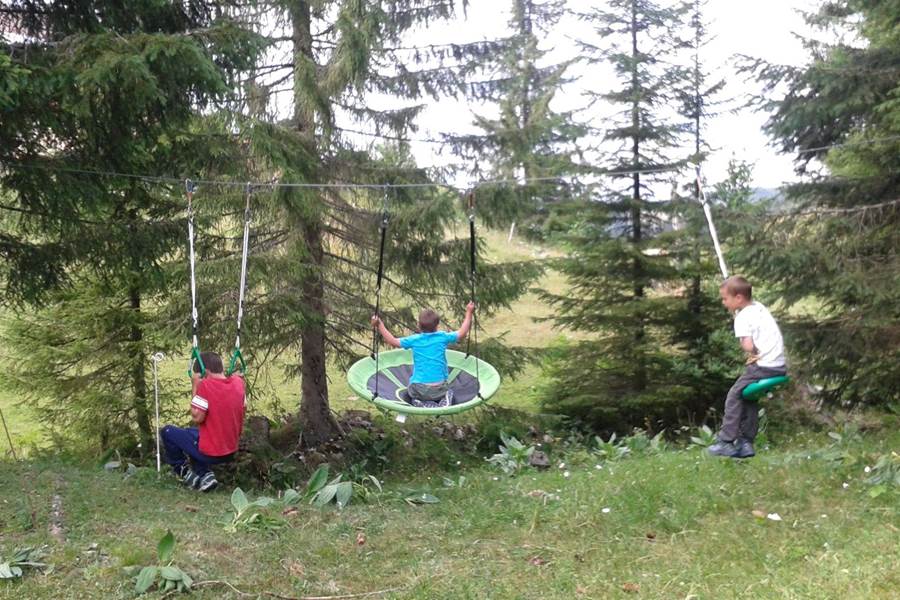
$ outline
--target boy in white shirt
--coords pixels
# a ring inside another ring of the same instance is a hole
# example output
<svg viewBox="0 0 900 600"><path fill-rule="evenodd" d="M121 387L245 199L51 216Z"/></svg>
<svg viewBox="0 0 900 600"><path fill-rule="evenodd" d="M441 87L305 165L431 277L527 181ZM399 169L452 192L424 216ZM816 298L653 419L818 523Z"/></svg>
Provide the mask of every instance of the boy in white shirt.
<svg viewBox="0 0 900 600"><path fill-rule="evenodd" d="M735 458L746 458L756 455L752 444L758 430L758 417L759 407L757 402L744 400L741 393L750 384L763 379L786 375L786 365L782 335L776 322L765 306L752 300L752 286L744 277L735 276L726 279L720 288L720 295L723 305L735 314L734 325L735 336L740 339L741 348L747 353L746 370L736 381L727 394L724 411L723 423L718 435L718 441L707 449L711 454Z"/></svg>

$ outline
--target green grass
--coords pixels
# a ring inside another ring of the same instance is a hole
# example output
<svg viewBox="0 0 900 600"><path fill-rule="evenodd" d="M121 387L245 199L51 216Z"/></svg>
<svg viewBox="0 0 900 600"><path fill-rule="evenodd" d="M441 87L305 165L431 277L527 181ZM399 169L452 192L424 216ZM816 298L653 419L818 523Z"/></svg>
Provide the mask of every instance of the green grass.
<svg viewBox="0 0 900 600"><path fill-rule="evenodd" d="M200 496L150 472L126 481L117 473L53 462L7 465L0 471L2 490L22 490L21 473L28 479L39 527L29 531L21 492L5 493L0 504L0 556L24 545L47 544L55 570L48 575L29 573L22 581L0 582L0 598L130 598L133 582L122 568L153 563L156 541L170 528L177 538L175 564L199 580L227 581L246 593L272 592L286 596L350 594L392 589L384 598L417 598L892 598L900 587L899 507L897 489L874 499L868 495L862 463L851 468L835 467L813 451L830 443L822 433L741 462L713 459L694 449L635 456L596 469L597 459L578 448L553 456L555 466L545 472L527 470L512 479L483 464L422 475L414 481L388 480L385 494L371 504L352 504L342 511L301 506L285 528L272 533L240 531L228 534L223 526L229 515L229 490ZM891 430L854 443L853 452L883 451L900 446L900 434ZM408 506L392 493L410 486L428 490L441 500L437 505ZM56 541L46 531L52 496L60 496L66 540ZM218 584L196 590L194 598L238 598ZM442 486L442 475L467 478L462 488ZM753 516L753 510L781 515L781 522Z"/></svg>

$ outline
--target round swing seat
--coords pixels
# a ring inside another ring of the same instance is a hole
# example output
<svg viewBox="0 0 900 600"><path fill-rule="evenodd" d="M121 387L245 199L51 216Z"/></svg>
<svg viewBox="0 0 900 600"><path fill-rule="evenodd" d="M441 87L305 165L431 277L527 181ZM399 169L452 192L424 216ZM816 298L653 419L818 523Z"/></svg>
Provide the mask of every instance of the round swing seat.
<svg viewBox="0 0 900 600"><path fill-rule="evenodd" d="M774 389L788 383L791 379L786 375L759 380L749 385L742 391L742 396L745 400L752 401L757 401Z"/></svg>
<svg viewBox="0 0 900 600"><path fill-rule="evenodd" d="M377 369L375 360L371 357L361 359L352 365L347 375L349 385L357 395L382 409L406 415L446 415L458 413L474 408L488 399L499 389L500 375L493 366L473 356L454 350L446 350L449 374L450 389L452 393L452 404L445 407L418 407L410 404L406 392L413 369L412 354L410 350L398 349L379 353Z"/></svg>

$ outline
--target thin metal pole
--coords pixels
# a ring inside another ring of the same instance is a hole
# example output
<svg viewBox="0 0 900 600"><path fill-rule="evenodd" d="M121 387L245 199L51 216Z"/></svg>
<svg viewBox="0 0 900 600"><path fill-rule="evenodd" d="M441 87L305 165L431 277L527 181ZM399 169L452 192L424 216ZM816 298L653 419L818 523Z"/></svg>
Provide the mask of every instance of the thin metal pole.
<svg viewBox="0 0 900 600"><path fill-rule="evenodd" d="M160 409L159 398L158 373L158 363L164 359L164 353L158 352L151 356L153 372L154 386L155 409L156 429L156 454L157 472L161 473L160 429L160 420L159 413Z"/></svg>

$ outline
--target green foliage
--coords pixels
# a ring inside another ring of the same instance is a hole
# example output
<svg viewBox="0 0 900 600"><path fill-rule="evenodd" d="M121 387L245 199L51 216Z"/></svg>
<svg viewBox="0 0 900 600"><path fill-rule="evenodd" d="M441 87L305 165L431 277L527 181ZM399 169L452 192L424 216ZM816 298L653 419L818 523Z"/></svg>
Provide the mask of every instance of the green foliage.
<svg viewBox="0 0 900 600"><path fill-rule="evenodd" d="M495 454L487 459L488 462L500 468L506 475L513 476L517 474L521 469L529 465L530 456L535 452L535 447L531 445L526 446L515 437L501 433L501 437L502 443L499 447L500 452Z"/></svg>
<svg viewBox="0 0 900 600"><path fill-rule="evenodd" d="M794 369L822 389L821 396L832 403L887 405L900 399L900 351L896 339L896 321L900 304L900 212L896 201L900 187L896 175L900 165L900 105L897 101L895 79L887 73L900 59L900 42L894 30L900 9L894 1L835 0L805 15L810 26L828 35L805 41L810 54L804 67L790 68L747 59L744 69L757 75L764 87L760 105L770 113L766 130L783 151L794 154L798 173L814 172L814 178L786 187L788 210L763 222L747 223L739 258L752 275L791 310L791 317L784 320L785 334L797 359ZM772 92L785 89L784 96Z"/></svg>
<svg viewBox="0 0 900 600"><path fill-rule="evenodd" d="M557 112L550 105L570 79L566 74L575 60L563 60L551 64L542 43L545 37L552 34L569 10L563 1L512 0L507 37L496 41L495 51L481 58L479 67L489 76L482 76L472 90L478 101L496 106L498 115L490 117L476 114L474 124L481 131L477 134L449 136L451 148L470 166L465 168L472 176L489 180L529 180L520 185L490 185L478 187L478 202L490 207L483 215L482 220L492 227L514 224L529 237L543 237L543 223L553 205L569 200L580 193L578 186L561 180L587 170L576 162L578 140L585 135L587 128L577 123L573 111Z"/></svg>
<svg viewBox="0 0 900 600"><path fill-rule="evenodd" d="M189 593L194 580L179 567L172 565L174 557L175 538L169 530L157 544L157 564L143 567L128 567L129 572L136 571L135 593L139 595L147 593L155 586L158 591L165 593Z"/></svg>
<svg viewBox="0 0 900 600"><path fill-rule="evenodd" d="M227 531L235 532L239 530L260 531L272 532L285 526L285 522L280 514L276 516L271 514L271 510L267 510L282 504L289 505L297 502L298 496L294 490L288 490L281 502L270 497L262 496L253 501L249 501L246 495L241 488L235 488L230 499L233 511L233 516L230 522L226 527Z"/></svg>
<svg viewBox="0 0 900 600"><path fill-rule="evenodd" d="M665 430L661 430L651 438L644 430L636 430L636 431L622 440L622 441L630 454L656 454L668 450L668 445L664 438L665 434ZM605 449L609 447L599 438L596 437L599 455L601 446ZM608 442L612 442L615 434L613 434Z"/></svg>
<svg viewBox="0 0 900 600"><path fill-rule="evenodd" d="M616 434L612 433L609 438L605 441L599 436L595 436L594 441L595 446L594 453L604 461L614 462L626 457L632 452L632 447L627 443L627 439L617 439Z"/></svg>
<svg viewBox="0 0 900 600"><path fill-rule="evenodd" d="M25 568L31 568L46 573L53 568L40 560L47 555L42 549L34 547L17 548L6 562L0 562L0 579L8 579L19 578L23 576Z"/></svg>
<svg viewBox="0 0 900 600"><path fill-rule="evenodd" d="M711 428L706 425L700 425L696 430L695 435L690 436L691 445L703 448L707 447L713 444L717 441L716 433Z"/></svg>
<svg viewBox="0 0 900 600"><path fill-rule="evenodd" d="M871 497L876 498L887 492L892 488L896 489L900 489L900 455L896 451L889 454L885 453L877 456L873 466L869 468L870 476L866 479L866 483L873 486L869 493Z"/></svg>
<svg viewBox="0 0 900 600"><path fill-rule="evenodd" d="M5 166L0 185L11 193L0 220L0 238L6 265L0 274L4 300L20 308L3 335L18 351L10 369L16 391L27 389L29 402L46 405L50 428L91 447L149 448L153 438L147 357L156 350L173 350L184 335L185 312L168 321L160 308L185 295L171 293L183 287L184 206L180 187L126 176L104 176L93 172L152 174L198 174L232 163L232 130L211 116L227 97L239 71L251 65L262 41L212 3L196 2L189 11L173 3L147 2L130 5L126 11L116 2L93 2L70 6L57 2L40 2L21 7L13 18L17 40L4 35L4 93L4 118L0 126L0 158ZM64 411L72 421L58 418Z"/></svg>

